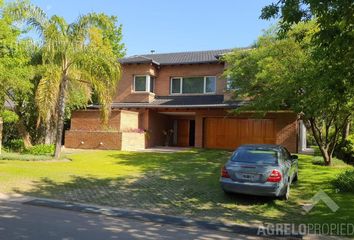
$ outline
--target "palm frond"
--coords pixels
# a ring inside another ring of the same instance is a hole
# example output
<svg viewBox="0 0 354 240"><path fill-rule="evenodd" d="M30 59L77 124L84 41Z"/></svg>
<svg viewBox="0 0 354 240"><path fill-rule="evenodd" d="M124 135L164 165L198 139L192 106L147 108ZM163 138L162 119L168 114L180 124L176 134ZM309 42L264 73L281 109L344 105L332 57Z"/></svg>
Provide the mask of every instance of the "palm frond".
<svg viewBox="0 0 354 240"><path fill-rule="evenodd" d="M89 82L97 94L98 100L102 107L101 112L102 119L104 123L107 123L110 112L110 105L116 92L118 82L120 78L121 72L120 66L114 55L107 54L105 51L101 51L95 48L86 48L81 52L76 55L75 61L77 66L81 71L81 78Z"/></svg>
<svg viewBox="0 0 354 240"><path fill-rule="evenodd" d="M75 81L74 79L70 79L68 87L67 106L67 108L71 109L78 109L86 107L89 101L90 102L91 101L92 89L90 85L88 83L80 81Z"/></svg>
<svg viewBox="0 0 354 240"><path fill-rule="evenodd" d="M49 21L50 23L55 25L57 30L64 36L67 35L68 29L68 25L64 18L57 15L53 15L50 19Z"/></svg>
<svg viewBox="0 0 354 240"><path fill-rule="evenodd" d="M36 91L35 101L38 109L39 117L41 120L45 121L48 119L48 115L55 113L56 109L59 92L59 88L61 79L61 71L57 66L53 65L45 65L44 67L45 69Z"/></svg>
<svg viewBox="0 0 354 240"><path fill-rule="evenodd" d="M33 28L41 35L43 31L48 23L48 19L46 14L42 9L37 6L33 5L26 1L15 1L10 3L9 3L6 9L6 13L11 14L11 15L15 21L23 21L29 26Z"/></svg>

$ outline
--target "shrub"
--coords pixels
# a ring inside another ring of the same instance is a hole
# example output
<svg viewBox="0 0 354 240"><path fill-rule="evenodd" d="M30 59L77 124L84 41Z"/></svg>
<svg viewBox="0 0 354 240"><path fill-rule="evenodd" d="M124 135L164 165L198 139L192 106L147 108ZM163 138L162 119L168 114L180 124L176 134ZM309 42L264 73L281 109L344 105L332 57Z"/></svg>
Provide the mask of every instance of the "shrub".
<svg viewBox="0 0 354 240"><path fill-rule="evenodd" d="M339 158L348 163L353 164L354 164L354 134L349 136L348 137L345 141L344 141L336 146L334 153L334 155L338 158Z"/></svg>
<svg viewBox="0 0 354 240"><path fill-rule="evenodd" d="M8 149L9 151L18 152L23 152L25 149L24 143L22 139L14 139L10 140L5 143L4 142L4 147Z"/></svg>
<svg viewBox="0 0 354 240"><path fill-rule="evenodd" d="M26 155L27 154L36 155L50 155L54 154L54 152L55 146L53 145L40 144L31 147L25 150Z"/></svg>
<svg viewBox="0 0 354 240"><path fill-rule="evenodd" d="M307 131L306 138L307 142L307 146L317 146L317 144L314 138L312 133L309 131Z"/></svg>
<svg viewBox="0 0 354 240"><path fill-rule="evenodd" d="M336 179L332 181L332 185L336 188L343 192L350 192L354 193L354 169L350 169L352 170L347 170L341 173Z"/></svg>
<svg viewBox="0 0 354 240"><path fill-rule="evenodd" d="M0 154L0 160L7 160L26 161L48 161L53 159L52 156L44 155L32 155L19 153L9 152L2 152L4 153Z"/></svg>
<svg viewBox="0 0 354 240"><path fill-rule="evenodd" d="M342 160L335 157L333 158L332 159L331 165L333 166L348 167L348 164L347 164ZM326 166L322 156L314 156L312 160L312 164L316 165L325 166Z"/></svg>

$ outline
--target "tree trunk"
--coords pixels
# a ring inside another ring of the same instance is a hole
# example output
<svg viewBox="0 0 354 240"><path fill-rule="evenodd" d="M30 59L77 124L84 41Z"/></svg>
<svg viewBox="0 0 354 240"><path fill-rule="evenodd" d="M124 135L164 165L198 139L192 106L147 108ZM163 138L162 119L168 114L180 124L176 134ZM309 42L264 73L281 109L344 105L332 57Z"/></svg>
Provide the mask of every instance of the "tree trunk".
<svg viewBox="0 0 354 240"><path fill-rule="evenodd" d="M320 146L320 150L322 155L324 159L324 163L326 166L330 166L332 162L332 153L328 151L328 147L326 147Z"/></svg>
<svg viewBox="0 0 354 240"><path fill-rule="evenodd" d="M21 115L19 119L19 120L16 125L17 125L17 130L18 128L19 133L23 140L25 148L33 147L32 146L31 140L30 138L30 134L29 134L23 121L23 119L21 119Z"/></svg>
<svg viewBox="0 0 354 240"><path fill-rule="evenodd" d="M342 137L342 141L344 142L350 134L350 124L351 122L348 118L348 121L346 123L344 129L343 127Z"/></svg>
<svg viewBox="0 0 354 240"><path fill-rule="evenodd" d="M63 129L64 125L64 121L66 98L66 93L68 84L68 80L67 73L64 73L63 76L60 86L59 96L58 103L58 110L57 129L56 133L55 152L55 159L59 159L60 158L62 142Z"/></svg>
<svg viewBox="0 0 354 240"><path fill-rule="evenodd" d="M44 143L47 145L52 144L52 135L50 125L51 124L47 122L46 124L45 122L45 134Z"/></svg>
<svg viewBox="0 0 354 240"><path fill-rule="evenodd" d="M48 116L45 123L45 134L44 143L48 145L50 144L54 144L55 142L56 134L56 130L55 121L57 120L55 116L49 115Z"/></svg>
<svg viewBox="0 0 354 240"><path fill-rule="evenodd" d="M316 121L313 119L309 119L307 124L309 125L312 132L315 140L318 146L322 156L324 160L324 164L327 166L330 166L332 162L332 158L333 150L331 150L329 149L329 145L325 146L324 139L322 139L321 129L316 125Z"/></svg>
<svg viewBox="0 0 354 240"><path fill-rule="evenodd" d="M51 116L49 113L44 123L45 127L45 132L44 143L48 145L52 143L51 141L52 137L51 128Z"/></svg>

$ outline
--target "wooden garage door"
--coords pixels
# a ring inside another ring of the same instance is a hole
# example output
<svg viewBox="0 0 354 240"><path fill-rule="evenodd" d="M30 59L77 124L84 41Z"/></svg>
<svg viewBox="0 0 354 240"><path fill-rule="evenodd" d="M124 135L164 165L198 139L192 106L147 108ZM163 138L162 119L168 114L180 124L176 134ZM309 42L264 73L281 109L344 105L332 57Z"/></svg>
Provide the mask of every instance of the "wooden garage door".
<svg viewBox="0 0 354 240"><path fill-rule="evenodd" d="M232 149L236 148L242 144L276 144L276 137L274 124L274 120L270 119L247 119L225 118L206 118L204 124L204 147L209 148Z"/></svg>

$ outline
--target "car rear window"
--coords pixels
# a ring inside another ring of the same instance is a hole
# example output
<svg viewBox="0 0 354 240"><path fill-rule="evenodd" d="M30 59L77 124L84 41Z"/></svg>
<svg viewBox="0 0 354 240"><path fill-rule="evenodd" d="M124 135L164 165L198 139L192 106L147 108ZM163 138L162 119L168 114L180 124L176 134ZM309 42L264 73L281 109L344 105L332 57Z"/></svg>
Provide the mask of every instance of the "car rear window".
<svg viewBox="0 0 354 240"><path fill-rule="evenodd" d="M259 163L262 164L266 163L271 164L275 164L277 161L278 156L278 152L274 150L262 149L238 149L233 155L230 161L239 162Z"/></svg>

